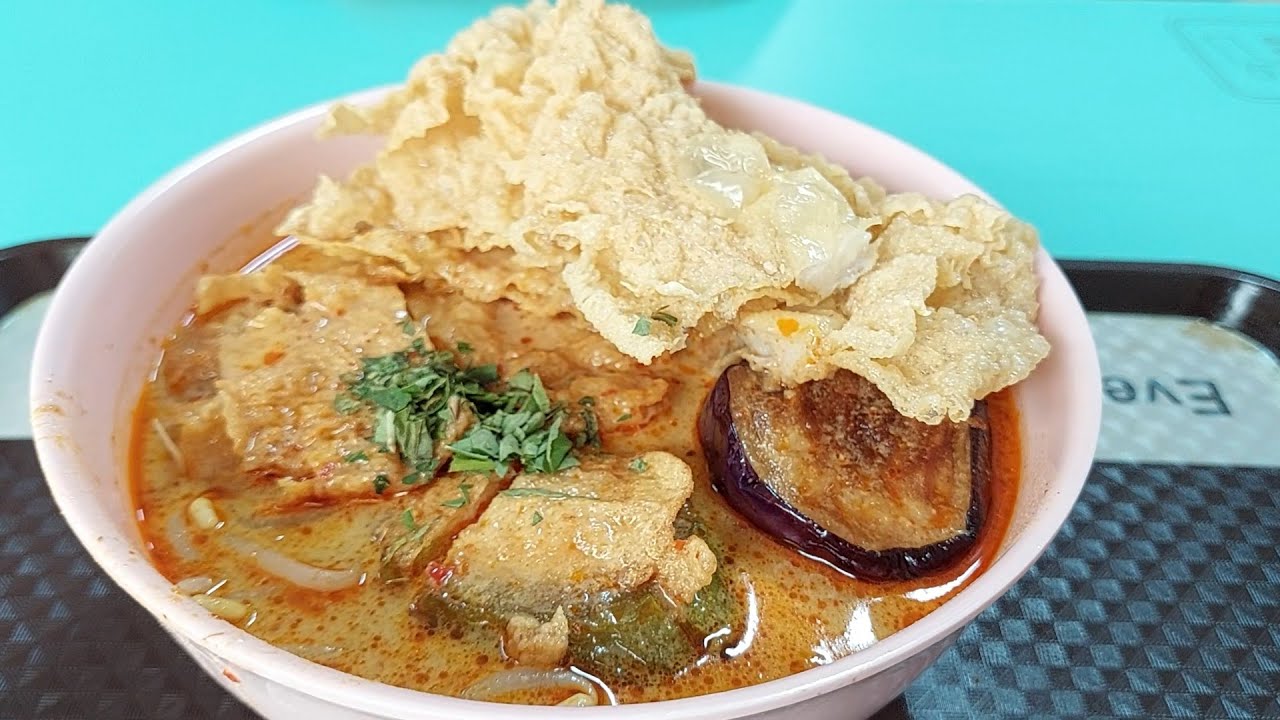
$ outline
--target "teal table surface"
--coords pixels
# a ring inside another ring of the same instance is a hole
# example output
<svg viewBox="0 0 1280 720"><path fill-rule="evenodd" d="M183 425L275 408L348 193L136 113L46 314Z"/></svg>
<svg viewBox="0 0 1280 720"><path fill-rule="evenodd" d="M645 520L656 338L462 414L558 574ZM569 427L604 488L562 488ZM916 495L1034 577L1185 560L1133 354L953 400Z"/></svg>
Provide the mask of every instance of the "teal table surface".
<svg viewBox="0 0 1280 720"><path fill-rule="evenodd" d="M819 0L638 0L665 42L694 51L702 76L791 95L863 120L908 140L961 171L1040 229L1047 248L1057 256L1203 262L1280 275L1280 6L1255 3L913 0L870 2ZM492 4L436 0L226 0L215 2L68 0L12 0L0 12L0 246L51 236L91 233L152 180L212 143L293 108L366 87L400 80L417 56L442 48L448 37Z"/></svg>

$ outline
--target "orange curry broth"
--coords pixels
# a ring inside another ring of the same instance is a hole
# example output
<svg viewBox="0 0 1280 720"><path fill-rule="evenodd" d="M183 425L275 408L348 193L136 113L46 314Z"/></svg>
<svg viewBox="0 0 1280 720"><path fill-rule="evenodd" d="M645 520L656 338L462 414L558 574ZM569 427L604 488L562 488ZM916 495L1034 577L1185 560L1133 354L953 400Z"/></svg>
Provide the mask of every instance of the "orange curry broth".
<svg viewBox="0 0 1280 720"><path fill-rule="evenodd" d="M262 525L258 513L269 496L250 489L243 498L191 486L151 431L163 382L152 382L144 392L134 413L128 472L140 529L153 563L171 581L200 576L227 581L216 594L247 601L254 612L239 626L267 641L316 662L374 680L423 691L454 695L497 669L515 666L503 657L497 631L452 634L428 630L406 610L414 596L413 583L382 584L371 571L359 586L332 593L305 590L262 572L243 557L219 546L213 536L231 529L304 561L327 567L358 566L369 572L378 554L367 530L397 512L407 493L298 510L301 520ZM831 662L910 625L956 594L993 562L1010 522L1018 490L1021 455L1018 412L1010 389L987 397L991 430L992 466L986 521L969 553L947 570L915 581L879 584L855 580L779 544L737 516L712 489L696 435L696 414L714 382L718 348L691 348L630 372L660 377L671 384L665 410L639 427L603 428L604 451L618 454L658 449L683 457L694 470L695 488L690 503L725 549L720 561L726 583L741 598L752 595L757 609L750 644L733 659L710 659L661 682L643 678L610 687L622 703L685 697L752 685ZM197 557L185 560L168 539L166 525L201 493L214 499L228 528L189 535ZM495 327L493 335L523 348L543 320L529 318L527 328ZM507 702L555 703L573 692L512 694ZM509 348L486 348L471 340L480 355ZM456 328L436 326L447 335Z"/></svg>

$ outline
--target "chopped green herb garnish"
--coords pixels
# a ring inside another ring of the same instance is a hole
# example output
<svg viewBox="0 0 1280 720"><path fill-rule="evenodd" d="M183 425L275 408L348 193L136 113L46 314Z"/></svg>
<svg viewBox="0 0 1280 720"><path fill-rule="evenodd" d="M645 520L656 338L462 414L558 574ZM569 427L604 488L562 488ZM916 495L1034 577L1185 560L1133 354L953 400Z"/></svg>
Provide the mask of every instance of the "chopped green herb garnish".
<svg viewBox="0 0 1280 720"><path fill-rule="evenodd" d="M673 315L660 309L647 317L638 317L632 331L633 334L639 336L647 336L651 333L652 327L652 321L660 322L674 328L679 325L679 319Z"/></svg>
<svg viewBox="0 0 1280 720"><path fill-rule="evenodd" d="M389 487L390 483L387 475L379 473L373 480L373 488L375 492L380 495Z"/></svg>
<svg viewBox="0 0 1280 720"><path fill-rule="evenodd" d="M348 463L365 462L369 459L367 455L363 450L359 451L347 453L343 456L344 461Z"/></svg>
<svg viewBox="0 0 1280 720"><path fill-rule="evenodd" d="M381 555L382 572L384 580L390 580L399 579L399 572L392 567L393 562L402 549L409 548L411 553L421 541L434 526L437 519L433 519L421 525L408 528L410 532L402 536L386 548ZM402 523L408 527L406 520L413 521L410 511L406 509L405 514L401 516Z"/></svg>
<svg viewBox="0 0 1280 720"><path fill-rule="evenodd" d="M527 370L522 370L507 381L505 389L490 407L478 407L479 422L471 426L463 437L448 447L455 454L449 468L453 471L480 471L505 476L517 462L525 472L551 473L577 465L577 460L570 455L574 444L562 427L566 414L564 407L552 403L539 377Z"/></svg>
<svg viewBox="0 0 1280 720"><path fill-rule="evenodd" d="M384 408L379 410L376 417L372 442L384 452L396 452L396 445L394 431L395 413Z"/></svg>
<svg viewBox="0 0 1280 720"><path fill-rule="evenodd" d="M416 334L417 329L413 321L410 319L403 322L401 326L402 332L407 335L412 336Z"/></svg>
<svg viewBox="0 0 1280 720"><path fill-rule="evenodd" d="M416 483L420 480L422 475L421 472L415 470L407 474L400 480L403 485L412 485Z"/></svg>
<svg viewBox="0 0 1280 720"><path fill-rule="evenodd" d="M493 460L484 458L470 458L455 456L450 465L450 472L485 472L494 469L495 464Z"/></svg>
<svg viewBox="0 0 1280 720"><path fill-rule="evenodd" d="M464 482L458 486L460 495L456 498L441 503L444 507L456 509L466 506L470 500L470 491L473 487L470 483Z"/></svg>
<svg viewBox="0 0 1280 720"><path fill-rule="evenodd" d="M595 399L589 396L584 396L579 401L581 408L580 413L583 423L583 433L576 439L578 447L586 445L598 449L601 445L598 419L594 409Z"/></svg>
<svg viewBox="0 0 1280 720"><path fill-rule="evenodd" d="M505 475L515 466L527 472L554 472L578 464L571 454L574 443L562 426L569 411L552 401L538 376L525 368L501 384L496 364L460 367L453 352L428 350L421 337L417 337L409 350L362 360L360 370L342 378L347 388L335 401L336 408L349 413L364 407L373 412L371 442L381 451L398 455L405 465L417 472L405 477L404 485L428 478L436 469L437 443L445 436L456 435L455 424L465 418L468 425L463 435L449 446L452 453L451 472L480 471ZM471 345L461 341L456 345L460 353L472 352Z"/></svg>
<svg viewBox="0 0 1280 720"><path fill-rule="evenodd" d="M472 353L474 349L472 345L464 341L459 341L456 345L457 351L462 354L468 354Z"/></svg>
<svg viewBox="0 0 1280 720"><path fill-rule="evenodd" d="M531 525L535 526L542 522L543 518L542 514L535 510L532 517Z"/></svg>
<svg viewBox="0 0 1280 720"><path fill-rule="evenodd" d="M650 316L651 319L666 324L671 327L675 327L678 326L679 322L678 318L666 312L659 310Z"/></svg>
<svg viewBox="0 0 1280 720"><path fill-rule="evenodd" d="M616 418L615 423L621 423L631 419L633 414L629 412L625 412Z"/></svg>
<svg viewBox="0 0 1280 720"><path fill-rule="evenodd" d="M335 409L339 414L348 415L357 411L362 407L362 403L354 397L345 394L341 394L335 397L334 404Z"/></svg>
<svg viewBox="0 0 1280 720"><path fill-rule="evenodd" d="M641 472L647 469L647 463L642 457L635 457L628 466L630 469L637 472Z"/></svg>
<svg viewBox="0 0 1280 720"><path fill-rule="evenodd" d="M418 526L415 520L411 509L405 509L401 517L402 523L410 532L418 530Z"/></svg>
<svg viewBox="0 0 1280 720"><path fill-rule="evenodd" d="M526 497L539 497L551 499L565 499L582 497L559 491L540 488L520 487L522 488L511 488L501 491L499 494L509 497L523 498Z"/></svg>

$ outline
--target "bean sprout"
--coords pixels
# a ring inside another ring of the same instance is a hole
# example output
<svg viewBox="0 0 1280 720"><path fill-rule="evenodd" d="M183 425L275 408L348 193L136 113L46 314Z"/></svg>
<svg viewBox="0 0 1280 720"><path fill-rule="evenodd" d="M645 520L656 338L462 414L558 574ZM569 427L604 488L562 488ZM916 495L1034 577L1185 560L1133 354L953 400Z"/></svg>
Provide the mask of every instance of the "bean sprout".
<svg viewBox="0 0 1280 720"><path fill-rule="evenodd" d="M181 468L185 468L186 466L184 457L180 449L159 419L152 419L152 426L165 450L174 462Z"/></svg>

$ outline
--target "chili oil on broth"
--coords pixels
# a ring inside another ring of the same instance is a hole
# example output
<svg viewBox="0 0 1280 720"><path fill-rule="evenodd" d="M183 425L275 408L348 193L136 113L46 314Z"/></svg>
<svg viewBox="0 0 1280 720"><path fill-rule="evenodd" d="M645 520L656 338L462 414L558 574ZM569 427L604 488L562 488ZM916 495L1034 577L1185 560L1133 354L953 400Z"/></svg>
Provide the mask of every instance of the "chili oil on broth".
<svg viewBox="0 0 1280 720"><path fill-rule="evenodd" d="M782 546L737 516L713 490L694 429L699 410L730 351L725 337L707 338L645 367L616 351L575 314L533 315L506 300L483 304L414 284L404 287L407 307L439 348L468 343L477 362L497 362L505 375L524 366L541 375L551 396L565 401L586 395L596 398L604 453L623 455L661 449L684 459L693 470L696 485L689 504L721 551L720 576L748 610L745 628L723 658L704 657L694 666L659 684L642 678L609 686L620 702L643 702L692 696L756 684L834 661L908 626L954 595L991 563L1012 514L1020 462L1017 413L1009 390L988 397L993 443L990 506L978 541L962 561L943 573L910 582L879 584L860 582ZM372 539L377 529L402 513L414 490L390 493L379 499L308 505L280 512L270 484L244 476L232 458L215 458L202 475L223 478L215 486L186 476L153 426L183 422L184 395L209 379L198 374L167 373L175 363L214 353L217 335L197 321L181 326L166 345L166 354L138 403L133 431L131 479L141 528L155 566L172 581L204 576L220 584L212 594L246 602L252 611L239 625L264 640L307 659L367 679L452 696L495 671L516 665L503 657L499 629L429 630L407 610L418 591L414 582L381 582L377 577L378 550ZM249 557L226 541L233 536L322 568L354 568L361 573L359 585L335 592L310 591L259 570ZM188 504L202 494L213 501L223 524L211 531L198 531L187 520ZM504 701L550 704L573 694L567 690L504 695ZM172 536L173 527L185 528L186 554Z"/></svg>

